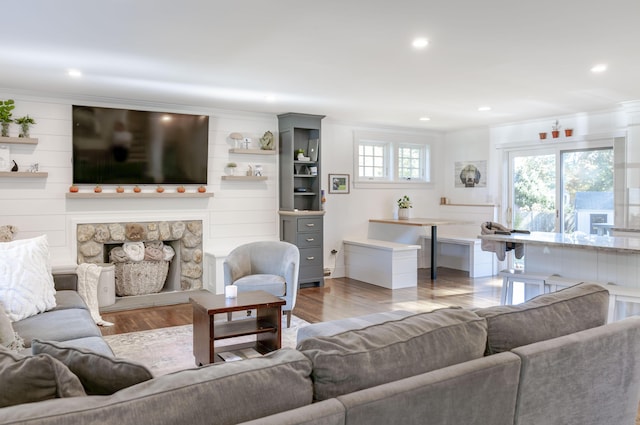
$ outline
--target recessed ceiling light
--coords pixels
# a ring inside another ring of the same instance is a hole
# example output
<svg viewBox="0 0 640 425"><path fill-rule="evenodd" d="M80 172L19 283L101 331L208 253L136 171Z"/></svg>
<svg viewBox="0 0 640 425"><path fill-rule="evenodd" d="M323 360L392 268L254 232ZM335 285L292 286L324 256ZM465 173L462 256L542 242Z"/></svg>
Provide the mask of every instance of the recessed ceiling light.
<svg viewBox="0 0 640 425"><path fill-rule="evenodd" d="M419 120L422 121L430 121L431 119L430 117L422 116L424 117L420 117Z"/></svg>
<svg viewBox="0 0 640 425"><path fill-rule="evenodd" d="M605 64L597 64L591 68L591 72L595 73L599 73L603 72L607 70L607 65Z"/></svg>
<svg viewBox="0 0 640 425"><path fill-rule="evenodd" d="M69 69L67 72L68 76L75 78L78 78L82 76L82 72L80 70L74 69Z"/></svg>
<svg viewBox="0 0 640 425"><path fill-rule="evenodd" d="M417 38L413 40L412 45L414 48L419 49L425 48L429 43L429 41L425 38L420 37L422 38Z"/></svg>
<svg viewBox="0 0 640 425"><path fill-rule="evenodd" d="M480 106L479 108L478 106L478 111L482 112L486 112L491 110L491 107L489 106Z"/></svg>

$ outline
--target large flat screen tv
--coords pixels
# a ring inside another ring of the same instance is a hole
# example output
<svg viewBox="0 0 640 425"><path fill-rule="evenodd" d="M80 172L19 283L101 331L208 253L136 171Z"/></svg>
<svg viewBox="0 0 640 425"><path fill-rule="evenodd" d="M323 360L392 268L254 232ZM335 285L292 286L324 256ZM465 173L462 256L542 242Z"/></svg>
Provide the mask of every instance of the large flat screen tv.
<svg viewBox="0 0 640 425"><path fill-rule="evenodd" d="M72 105L73 184L206 184L207 180L209 116Z"/></svg>

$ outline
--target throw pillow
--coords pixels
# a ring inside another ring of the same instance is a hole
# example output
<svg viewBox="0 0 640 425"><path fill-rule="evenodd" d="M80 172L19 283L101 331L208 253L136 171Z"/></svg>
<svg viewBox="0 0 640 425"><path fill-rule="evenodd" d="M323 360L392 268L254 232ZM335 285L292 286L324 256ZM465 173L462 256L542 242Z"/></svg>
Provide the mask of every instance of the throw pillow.
<svg viewBox="0 0 640 425"><path fill-rule="evenodd" d="M12 324L9 318L4 309L3 305L0 302L0 345L6 348L11 351L19 351L24 349L24 342L22 338L14 331Z"/></svg>
<svg viewBox="0 0 640 425"><path fill-rule="evenodd" d="M33 354L45 353L60 361L68 367L74 374L78 376L87 394L92 395L110 395L124 388L152 379L153 375L145 366L122 359L109 357L80 348L64 347L51 341L42 341L34 339L32 343L32 350Z"/></svg>
<svg viewBox="0 0 640 425"><path fill-rule="evenodd" d="M11 321L17 321L51 309L56 306L54 281L51 272L48 244L47 236L43 235L36 238L0 243L0 299Z"/></svg>
<svg viewBox="0 0 640 425"><path fill-rule="evenodd" d="M498 306L473 310L480 316L486 318L488 327L487 355L508 351L514 348L570 334L606 324L608 309L609 295L607 290L600 285L593 283L583 283L558 291L538 296L524 303L517 305Z"/></svg>
<svg viewBox="0 0 640 425"><path fill-rule="evenodd" d="M0 348L0 374L4 391L0 391L0 408L20 404L57 398L86 396L86 394L79 379L62 363L48 355L28 356L22 356Z"/></svg>

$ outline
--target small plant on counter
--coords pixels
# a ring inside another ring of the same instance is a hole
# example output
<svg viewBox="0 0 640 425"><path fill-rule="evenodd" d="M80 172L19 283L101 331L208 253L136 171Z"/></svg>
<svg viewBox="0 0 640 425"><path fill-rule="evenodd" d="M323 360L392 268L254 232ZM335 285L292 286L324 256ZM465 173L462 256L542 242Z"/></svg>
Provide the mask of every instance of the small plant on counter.
<svg viewBox="0 0 640 425"><path fill-rule="evenodd" d="M412 204L410 198L406 195L404 195L404 196L399 199L398 199L397 203L399 208L403 209L412 208Z"/></svg>

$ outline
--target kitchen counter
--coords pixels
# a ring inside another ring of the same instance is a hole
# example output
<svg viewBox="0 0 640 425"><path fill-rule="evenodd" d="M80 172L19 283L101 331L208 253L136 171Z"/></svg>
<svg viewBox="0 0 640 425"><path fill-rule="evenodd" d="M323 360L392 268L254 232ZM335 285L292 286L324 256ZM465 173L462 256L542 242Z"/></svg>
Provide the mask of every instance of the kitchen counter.
<svg viewBox="0 0 640 425"><path fill-rule="evenodd" d="M532 232L531 234L515 233L508 235L483 235L477 236L481 239L525 244L530 245L538 245L582 249L621 252L631 252L640 253L640 238L635 237L615 236L600 236L581 233L567 234L544 232Z"/></svg>

